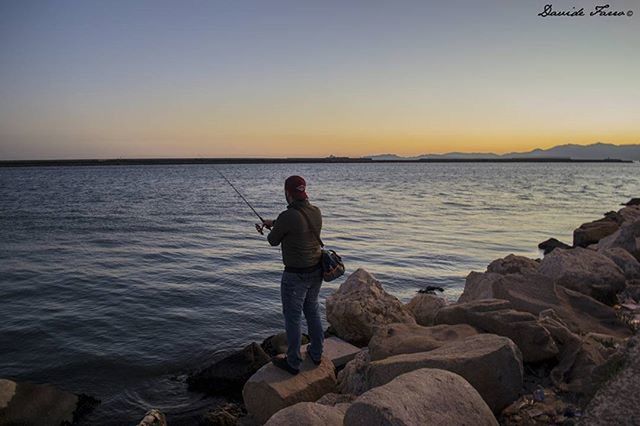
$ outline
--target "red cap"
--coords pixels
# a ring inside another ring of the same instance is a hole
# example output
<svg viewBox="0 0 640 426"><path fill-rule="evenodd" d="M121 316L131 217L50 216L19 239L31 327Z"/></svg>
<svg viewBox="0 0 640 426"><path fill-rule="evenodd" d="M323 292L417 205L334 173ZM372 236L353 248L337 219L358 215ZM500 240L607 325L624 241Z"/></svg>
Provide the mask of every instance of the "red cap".
<svg viewBox="0 0 640 426"><path fill-rule="evenodd" d="M300 200L304 200L308 198L306 191L306 183L304 179L300 176L293 175L287 178L285 182L285 190L295 199Z"/></svg>

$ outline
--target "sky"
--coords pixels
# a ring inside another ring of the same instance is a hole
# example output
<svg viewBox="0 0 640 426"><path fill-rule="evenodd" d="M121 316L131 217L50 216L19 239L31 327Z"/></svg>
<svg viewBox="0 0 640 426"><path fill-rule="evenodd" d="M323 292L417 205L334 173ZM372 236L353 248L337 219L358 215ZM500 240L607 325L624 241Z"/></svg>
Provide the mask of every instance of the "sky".
<svg viewBox="0 0 640 426"><path fill-rule="evenodd" d="M385 153L413 155L454 151L503 153L571 143L640 144L640 1L609 1L612 9L635 12L631 17L588 17L598 0L553 1L554 10L585 9L585 17L538 17L548 0L350 1L265 0L183 1L90 0L70 1L0 0L0 160L73 158L358 156Z"/></svg>

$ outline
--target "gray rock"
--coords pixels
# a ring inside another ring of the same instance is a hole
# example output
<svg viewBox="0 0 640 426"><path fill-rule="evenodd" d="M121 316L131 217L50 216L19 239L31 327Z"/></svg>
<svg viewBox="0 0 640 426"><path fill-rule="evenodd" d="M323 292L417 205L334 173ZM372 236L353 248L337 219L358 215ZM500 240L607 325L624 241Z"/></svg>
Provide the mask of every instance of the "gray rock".
<svg viewBox="0 0 640 426"><path fill-rule="evenodd" d="M556 284L588 295L606 304L614 305L616 294L624 289L626 280L620 268L609 258L595 251L578 247L571 250L555 250L543 259L540 266L539 273L552 279Z"/></svg>
<svg viewBox="0 0 640 426"><path fill-rule="evenodd" d="M390 425L403 426L442 425L498 425L495 418L476 390L460 376L448 371L433 369L420 369L400 376L383 386L371 390L362 395L349 407L344 418L344 426Z"/></svg>
<svg viewBox="0 0 640 426"><path fill-rule="evenodd" d="M404 324L400 323L379 327L369 343L369 353L372 360L377 360L396 355L403 354L421 352L426 352L440 347L453 341L460 340L470 336L478 334L477 330L471 326L465 324L447 325L442 325L427 327L414 324Z"/></svg>
<svg viewBox="0 0 640 426"><path fill-rule="evenodd" d="M438 310L447 304L446 299L432 294L424 293L419 293L410 300L406 307L413 315L418 325L419 324L425 326L433 325L433 321Z"/></svg>
<svg viewBox="0 0 640 426"><path fill-rule="evenodd" d="M320 366L315 366L310 359L306 359L306 353L305 358L301 366L300 373L294 376L270 363L264 366L249 379L244 386L242 394L247 412L264 424L272 415L284 408L302 402L311 402L315 401L325 394L336 391L336 378L333 364L328 358L323 357Z"/></svg>
<svg viewBox="0 0 640 426"><path fill-rule="evenodd" d="M357 354L352 361L346 364L345 368L338 373L337 380L337 388L340 393L347 394L359 395L368 389L366 381L366 371L371 360L368 349L364 349Z"/></svg>
<svg viewBox="0 0 640 426"><path fill-rule="evenodd" d="M522 312L511 309L509 301L493 299L487 299L466 303L462 303L449 306L440 310L436 318L436 324L469 324L480 331L510 338L518 347L522 353L524 362L538 362L554 358L558 353L558 348L548 331L538 323L538 317L528 312Z"/></svg>
<svg viewBox="0 0 640 426"><path fill-rule="evenodd" d="M585 410L582 424L589 426L632 425L640 425L640 379L640 335L636 335L628 341L623 360L618 371L612 370L613 377L595 395Z"/></svg>
<svg viewBox="0 0 640 426"><path fill-rule="evenodd" d="M520 351L510 339L490 334L480 334L450 343L437 349L427 352L399 355L376 361L372 361L366 370L366 381L369 389L383 385L405 373L423 368L436 368L450 371L460 375L474 387L493 411L497 413L518 397L523 385L523 372L522 357Z"/></svg>
<svg viewBox="0 0 640 426"><path fill-rule="evenodd" d="M218 395L240 397L244 385L247 380L264 365L270 361L270 357L265 353L261 346L254 342L244 348L201 370L189 375L187 381L189 390L202 392L214 395Z"/></svg>
<svg viewBox="0 0 640 426"><path fill-rule="evenodd" d="M621 270L627 280L640 279L640 262L626 250L620 247L609 248L601 250L600 253L612 260Z"/></svg>
<svg viewBox="0 0 640 426"><path fill-rule="evenodd" d="M613 233L618 230L620 226L619 223L608 218L604 218L595 221L583 224L573 232L573 245L576 247L586 247L591 244L598 243L603 238Z"/></svg>
<svg viewBox="0 0 640 426"><path fill-rule="evenodd" d="M306 426L342 426L345 410L332 406L311 402L301 402L279 411L270 418L265 424L265 426L283 426L287 425Z"/></svg>
<svg viewBox="0 0 640 426"><path fill-rule="evenodd" d="M328 393L330 394L326 394L316 401L318 404L334 406L342 404L350 404L356 399L356 395L350 394Z"/></svg>
<svg viewBox="0 0 640 426"><path fill-rule="evenodd" d="M327 297L326 302L327 319L333 328L337 336L349 342L359 346L365 346L373 335L375 327L396 322L415 323L415 320L411 314L398 299L384 291L380 282L365 270L360 268L353 273L333 294Z"/></svg>
<svg viewBox="0 0 640 426"><path fill-rule="evenodd" d="M611 235L601 240L598 245L598 250L601 251L615 247L619 247L626 250L638 260L640 261L640 218L634 222L625 223L620 229Z"/></svg>
<svg viewBox="0 0 640 426"><path fill-rule="evenodd" d="M0 379L0 425L49 425L54 424L73 423L79 420L100 402L85 395L77 395L57 388L47 384L34 384L23 382L16 382L6 379Z"/></svg>
<svg viewBox="0 0 640 426"><path fill-rule="evenodd" d="M539 267L539 263L532 259L522 256L511 254L504 258L495 260L490 263L487 268L487 272L490 272L502 274L525 273L530 272L535 272Z"/></svg>

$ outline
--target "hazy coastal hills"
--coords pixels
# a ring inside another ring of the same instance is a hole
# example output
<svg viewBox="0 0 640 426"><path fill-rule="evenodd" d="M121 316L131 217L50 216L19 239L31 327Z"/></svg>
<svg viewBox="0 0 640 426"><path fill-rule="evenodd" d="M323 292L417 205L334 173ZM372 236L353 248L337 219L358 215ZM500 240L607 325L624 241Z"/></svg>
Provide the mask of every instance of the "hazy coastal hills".
<svg viewBox="0 0 640 426"><path fill-rule="evenodd" d="M481 159L516 158L520 159L525 158L568 158L576 160L597 160L612 159L640 161L640 144L628 145L618 145L602 143L596 143L591 145L579 145L571 144L561 145L548 149L537 149L527 152L513 152L500 155L492 153L468 153L454 152L443 154L426 154L414 157L403 157L393 154L387 154L375 155L368 157L374 160L384 161L395 160L440 159Z"/></svg>

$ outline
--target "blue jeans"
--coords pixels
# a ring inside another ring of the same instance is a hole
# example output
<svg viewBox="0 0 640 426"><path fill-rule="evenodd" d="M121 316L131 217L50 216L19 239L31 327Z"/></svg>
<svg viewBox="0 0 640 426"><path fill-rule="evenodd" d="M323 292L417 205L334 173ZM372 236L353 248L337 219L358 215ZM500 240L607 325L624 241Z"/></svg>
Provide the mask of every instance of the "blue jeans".
<svg viewBox="0 0 640 426"><path fill-rule="evenodd" d="M306 319L310 338L309 350L313 359L319 360L322 355L324 339L319 307L318 296L323 279L321 267L317 270L309 273L296 273L284 271L281 282L281 295L288 346L287 355L287 361L292 368L299 369L302 362L302 357L300 353L301 339L301 318L303 312Z"/></svg>

